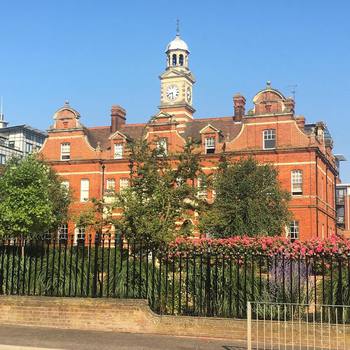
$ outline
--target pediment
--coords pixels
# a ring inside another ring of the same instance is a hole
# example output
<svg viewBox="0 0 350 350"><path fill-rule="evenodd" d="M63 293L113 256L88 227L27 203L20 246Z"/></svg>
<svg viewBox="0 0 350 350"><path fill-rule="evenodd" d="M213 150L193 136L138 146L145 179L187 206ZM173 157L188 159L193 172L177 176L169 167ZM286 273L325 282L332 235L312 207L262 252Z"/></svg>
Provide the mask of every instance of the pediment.
<svg viewBox="0 0 350 350"><path fill-rule="evenodd" d="M193 83L195 82L195 78L191 72L189 70L188 72L184 71L172 70L167 70L159 77L162 79L177 78L181 77L185 78L189 80Z"/></svg>
<svg viewBox="0 0 350 350"><path fill-rule="evenodd" d="M117 131L110 136L109 139L110 140L121 138L125 139L126 141L128 138L128 136L117 130Z"/></svg>
<svg viewBox="0 0 350 350"><path fill-rule="evenodd" d="M198 132L201 134L209 132L214 132L221 133L221 131L210 124L207 125Z"/></svg>
<svg viewBox="0 0 350 350"><path fill-rule="evenodd" d="M167 121L172 122L174 118L175 117L171 114L161 111L158 113L151 119L151 123L153 123L158 122L156 121L160 119L163 120L169 120Z"/></svg>
<svg viewBox="0 0 350 350"><path fill-rule="evenodd" d="M177 71L173 70L168 70L164 72L161 76L161 78L165 78L182 77L187 75L182 72Z"/></svg>

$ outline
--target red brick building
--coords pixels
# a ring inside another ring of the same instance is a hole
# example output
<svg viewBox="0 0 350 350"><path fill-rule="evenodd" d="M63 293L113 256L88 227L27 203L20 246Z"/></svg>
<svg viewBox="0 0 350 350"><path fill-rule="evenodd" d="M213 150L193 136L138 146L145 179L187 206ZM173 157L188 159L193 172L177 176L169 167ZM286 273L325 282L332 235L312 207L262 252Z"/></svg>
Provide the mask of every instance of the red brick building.
<svg viewBox="0 0 350 350"><path fill-rule="evenodd" d="M202 166L206 174L215 171L217 161L223 152L235 158L252 154L258 161L271 163L277 167L282 186L293 194L290 206L294 219L288 231L291 238L306 239L315 236L324 238L336 232L335 189L338 172L332 149L332 139L324 123L307 124L304 117L295 115L293 99L285 96L268 82L265 89L258 92L253 99L252 109L247 110L245 97L237 93L233 98L232 115L212 118L194 117L192 91L195 79L189 68L189 48L177 33L176 38L166 47L167 65L165 72L160 76L161 86L159 112L147 122L138 124L126 124L126 112L121 106L112 106L110 125L87 128L80 122L80 114L67 103L54 114L54 123L48 132L48 136L41 151L43 156L67 182L73 191L75 201L72 209L78 210L86 205L91 197L100 198L107 187L117 190L128 185L128 157L125 144L143 136L150 142L158 142L167 148L168 152L180 152L187 139L191 138L201 142ZM70 222L69 231L79 233ZM208 193L209 200L213 194Z"/></svg>

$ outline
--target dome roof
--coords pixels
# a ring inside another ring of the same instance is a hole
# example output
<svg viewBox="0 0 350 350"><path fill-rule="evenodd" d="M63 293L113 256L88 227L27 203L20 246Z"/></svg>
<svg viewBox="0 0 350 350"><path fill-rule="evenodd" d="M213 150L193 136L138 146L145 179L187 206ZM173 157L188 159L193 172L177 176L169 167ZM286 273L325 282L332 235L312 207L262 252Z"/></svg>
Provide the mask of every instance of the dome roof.
<svg viewBox="0 0 350 350"><path fill-rule="evenodd" d="M167 45L166 52L170 50L183 50L189 52L188 46L187 43L180 38L179 34L177 34L174 40L173 40Z"/></svg>

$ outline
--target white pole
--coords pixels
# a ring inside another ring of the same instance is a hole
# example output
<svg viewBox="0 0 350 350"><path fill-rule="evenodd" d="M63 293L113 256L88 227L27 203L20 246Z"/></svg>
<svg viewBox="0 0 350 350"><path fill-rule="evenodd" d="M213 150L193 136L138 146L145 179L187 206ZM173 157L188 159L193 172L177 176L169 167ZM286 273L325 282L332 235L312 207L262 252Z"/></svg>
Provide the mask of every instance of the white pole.
<svg viewBox="0 0 350 350"><path fill-rule="evenodd" d="M252 350L252 346L251 331L252 318L251 309L251 304L248 300L247 305L247 350Z"/></svg>

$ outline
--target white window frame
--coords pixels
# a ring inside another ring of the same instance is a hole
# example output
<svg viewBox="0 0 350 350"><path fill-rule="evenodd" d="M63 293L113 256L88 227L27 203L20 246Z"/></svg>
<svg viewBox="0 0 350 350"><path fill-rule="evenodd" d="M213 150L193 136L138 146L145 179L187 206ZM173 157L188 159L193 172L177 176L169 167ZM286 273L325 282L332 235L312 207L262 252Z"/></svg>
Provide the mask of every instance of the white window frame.
<svg viewBox="0 0 350 350"><path fill-rule="evenodd" d="M3 165L6 163L6 155L4 154L0 154L0 164Z"/></svg>
<svg viewBox="0 0 350 350"><path fill-rule="evenodd" d="M276 129L265 129L263 132L263 149L265 150L269 150L276 149ZM266 146L265 142L268 141L272 141L270 140L274 140L274 147L266 147Z"/></svg>
<svg viewBox="0 0 350 350"><path fill-rule="evenodd" d="M121 192L127 188L128 188L130 184L129 183L129 179L127 178L120 178L119 183L119 191Z"/></svg>
<svg viewBox="0 0 350 350"><path fill-rule="evenodd" d="M115 190L115 185L116 183L114 178L108 178L106 181L106 191L109 192L114 192Z"/></svg>
<svg viewBox="0 0 350 350"><path fill-rule="evenodd" d="M198 188L197 194L199 198L207 198L208 193L207 190L207 186L202 184L203 180L203 178L202 177L198 177L197 180L197 190Z"/></svg>
<svg viewBox="0 0 350 350"><path fill-rule="evenodd" d="M63 187L68 191L69 191L70 185L69 181L65 180L61 182L61 186Z"/></svg>
<svg viewBox="0 0 350 350"><path fill-rule="evenodd" d="M303 171L298 169L291 171L291 192L293 196L303 195Z"/></svg>
<svg viewBox="0 0 350 350"><path fill-rule="evenodd" d="M216 140L214 136L209 136L211 137L206 137L204 141L205 145L205 152L206 154L210 154L215 153ZM213 151L213 152L210 151L214 150Z"/></svg>
<svg viewBox="0 0 350 350"><path fill-rule="evenodd" d="M66 161L71 159L70 156L71 147L70 143L61 143L61 159L62 161Z"/></svg>
<svg viewBox="0 0 350 350"><path fill-rule="evenodd" d="M299 221L295 220L294 220L290 222L288 229L288 238L292 241L298 240L300 237L300 230Z"/></svg>
<svg viewBox="0 0 350 350"><path fill-rule="evenodd" d="M81 179L80 184L80 202L88 202L89 198L89 195L90 183L89 179Z"/></svg>
<svg viewBox="0 0 350 350"><path fill-rule="evenodd" d="M68 239L68 224L61 224L58 228L57 236L59 241L65 240L66 242Z"/></svg>
<svg viewBox="0 0 350 350"><path fill-rule="evenodd" d="M25 152L29 154L31 154L33 151L33 144L29 142L26 142L25 145Z"/></svg>
<svg viewBox="0 0 350 350"><path fill-rule="evenodd" d="M123 157L123 149L124 147L122 143L118 143L114 144L114 159L122 159Z"/></svg>
<svg viewBox="0 0 350 350"><path fill-rule="evenodd" d="M85 241L86 235L86 231L85 227L75 227L74 236L74 244L77 245L79 241Z"/></svg>
<svg viewBox="0 0 350 350"><path fill-rule="evenodd" d="M163 153L158 156L166 155L165 156L169 155L168 154L168 139L166 137L162 137L157 140L156 146L158 151L162 152Z"/></svg>

